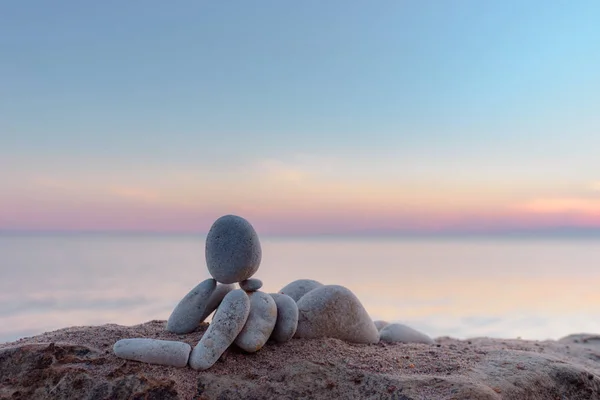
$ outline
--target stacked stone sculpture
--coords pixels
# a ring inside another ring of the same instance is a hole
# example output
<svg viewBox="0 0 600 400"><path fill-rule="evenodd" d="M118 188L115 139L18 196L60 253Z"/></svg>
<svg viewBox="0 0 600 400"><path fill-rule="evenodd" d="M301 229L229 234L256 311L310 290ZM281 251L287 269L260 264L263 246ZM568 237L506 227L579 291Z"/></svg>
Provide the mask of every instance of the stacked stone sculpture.
<svg viewBox="0 0 600 400"><path fill-rule="evenodd" d="M330 337L356 343L378 343L380 339L379 325L373 322L356 296L347 288L336 285L326 285L310 279L302 279L289 283L277 293L268 294L260 291L263 285L262 281L252 277L258 270L262 257L262 250L257 233L248 221L238 216L226 215L216 220L207 235L205 252L208 271L212 277L198 284L178 303L167 321L166 330L178 334L192 333L211 314L215 312L210 325L194 348L183 342L143 338L119 340L113 347L114 354L121 358L143 362L180 367L188 365L195 370L205 370L211 367L232 344L250 353L260 350L270 339L281 344L295 338L315 338ZM381 338L390 341L416 341L429 344L428 337L407 327L400 328L392 324L381 331ZM235 289L234 283L239 283L240 289Z"/></svg>

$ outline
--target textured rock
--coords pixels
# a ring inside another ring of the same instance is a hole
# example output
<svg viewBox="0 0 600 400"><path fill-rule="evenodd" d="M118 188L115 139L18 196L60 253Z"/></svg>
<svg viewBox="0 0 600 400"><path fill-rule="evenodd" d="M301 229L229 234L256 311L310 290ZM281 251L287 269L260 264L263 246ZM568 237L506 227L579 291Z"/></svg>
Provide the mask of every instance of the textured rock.
<svg viewBox="0 0 600 400"><path fill-rule="evenodd" d="M379 332L380 330L386 326L389 325L389 322L381 320L378 320L374 321L374 323Z"/></svg>
<svg viewBox="0 0 600 400"><path fill-rule="evenodd" d="M225 296L230 292L235 289L235 285L231 284L222 284L218 283L214 291L210 297L204 313L201 317L201 321L204 321L212 312L216 310L221 303Z"/></svg>
<svg viewBox="0 0 600 400"><path fill-rule="evenodd" d="M167 322L166 329L170 332L181 334L189 333L195 330L201 322L202 322L216 309L226 294L233 289L233 285L218 285L215 279L207 279L199 284L188 293L177 305L170 316Z"/></svg>
<svg viewBox="0 0 600 400"><path fill-rule="evenodd" d="M237 289L228 293L224 298L216 312L209 327L192 351L189 360L189 364L193 369L200 370L205 370L212 366L234 341L244 326L248 317L250 310L250 300L247 294L243 290Z"/></svg>
<svg viewBox="0 0 600 400"><path fill-rule="evenodd" d="M299 279L288 284L279 291L280 294L285 294L291 297L294 301L298 302L302 296L311 291L317 288L324 286L323 284L317 281L309 279Z"/></svg>
<svg viewBox="0 0 600 400"><path fill-rule="evenodd" d="M325 337L336 338L350 342L361 343L379 343L379 333L370 317L356 296L348 289L342 286L334 285L329 285L312 290L301 298L298 302L299 315L296 336L300 338L316 338Z"/></svg>
<svg viewBox="0 0 600 400"><path fill-rule="evenodd" d="M263 285L263 283L260 279L250 278L252 279L245 280L241 282L240 283L240 288L247 292L252 292L257 291L261 289Z"/></svg>
<svg viewBox="0 0 600 400"><path fill-rule="evenodd" d="M434 342L430 337L412 328L402 324L396 323L391 323L380 330L380 340L382 341L394 343L416 343L433 344Z"/></svg>
<svg viewBox="0 0 600 400"><path fill-rule="evenodd" d="M249 315L243 329L235 340L235 344L242 349L248 352L255 352L262 348L269 338L275 326L277 318L277 307L273 298L266 293L257 291L249 293L251 306Z"/></svg>
<svg viewBox="0 0 600 400"><path fill-rule="evenodd" d="M109 325L67 328L9 343L0 343L0 399L22 400L125 399L171 400L192 399L384 399L407 400L430 399L479 400L547 400L551 399L590 400L600 398L600 340L597 335L577 335L558 341L538 341L479 338L460 340L445 338L436 339L437 345L424 350L421 344L354 345L335 339L293 340L281 346L272 345L250 356L233 349L209 370L199 373L190 368L179 368L125 361L115 356L111 349L115 342L126 337L148 337L171 340L179 336L164 330L165 321L152 321L134 326ZM182 337L183 341L193 345L209 324L203 323L197 332Z"/></svg>
<svg viewBox="0 0 600 400"><path fill-rule="evenodd" d="M182 342L142 338L134 338L130 339L123 339L116 342L112 348L116 356L125 359L147 363L178 367L183 367L187 365L191 350L191 345Z"/></svg>
<svg viewBox="0 0 600 400"><path fill-rule="evenodd" d="M289 341L294 335L297 329L298 321L298 307L295 301L289 296L284 294L274 293L272 295L277 307L277 318L275 326L271 335L271 339L281 343Z"/></svg>
<svg viewBox="0 0 600 400"><path fill-rule="evenodd" d="M262 255L261 247L257 233L248 221L238 216L227 215L217 219L210 229L206 239L206 248L205 252L207 265L209 272L218 282L227 284L240 282L249 278L258 270Z"/></svg>
<svg viewBox="0 0 600 400"><path fill-rule="evenodd" d="M600 334L580 333L582 334L573 334L562 338L558 342L562 344L569 345L571 344L576 345L597 351L600 351ZM600 354L596 361L600 361Z"/></svg>

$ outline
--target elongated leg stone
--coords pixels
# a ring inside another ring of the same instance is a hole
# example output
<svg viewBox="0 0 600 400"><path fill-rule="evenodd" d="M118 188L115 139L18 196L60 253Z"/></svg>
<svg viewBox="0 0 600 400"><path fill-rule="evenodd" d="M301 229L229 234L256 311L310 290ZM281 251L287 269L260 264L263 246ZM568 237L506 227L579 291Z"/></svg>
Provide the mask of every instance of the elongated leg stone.
<svg viewBox="0 0 600 400"><path fill-rule="evenodd" d="M170 316L167 322L166 329L171 332L181 334L189 333L198 327L204 314L210 298L216 288L217 281L213 279L208 279L200 283L189 292L177 305Z"/></svg>
<svg viewBox="0 0 600 400"><path fill-rule="evenodd" d="M121 358L145 363L179 367L183 367L187 365L191 350L191 346L187 343L145 338L134 338L130 339L124 339L117 341L113 347L114 354Z"/></svg>
<svg viewBox="0 0 600 400"><path fill-rule="evenodd" d="M166 327L167 331L179 334L189 333L195 330L203 320L216 309L226 294L235 287L231 284L217 284L216 280L212 279L207 279L196 286L179 302L168 319Z"/></svg>
<svg viewBox="0 0 600 400"><path fill-rule="evenodd" d="M234 341L244 326L248 317L250 310L250 300L247 294L241 289L237 289L230 292L224 297L213 318L211 323L199 342L192 351L189 360L190 367L197 370L205 370L211 367Z"/></svg>

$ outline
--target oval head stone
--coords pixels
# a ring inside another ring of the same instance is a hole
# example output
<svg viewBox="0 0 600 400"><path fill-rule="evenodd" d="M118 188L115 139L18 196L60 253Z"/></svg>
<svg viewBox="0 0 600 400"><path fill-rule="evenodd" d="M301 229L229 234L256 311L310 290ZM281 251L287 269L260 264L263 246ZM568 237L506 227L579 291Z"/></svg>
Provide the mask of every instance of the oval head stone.
<svg viewBox="0 0 600 400"><path fill-rule="evenodd" d="M218 218L212 226L206 238L206 247L205 251L207 266L210 274L220 283L229 284L243 281L255 274L259 267L262 255L261 247L257 233L249 222L241 217L233 215L228 215Z"/></svg>
<svg viewBox="0 0 600 400"><path fill-rule="evenodd" d="M370 317L356 296L348 289L342 286L334 285L328 285L313 290L302 297L297 303L299 311L298 325L295 337L304 338L319 338L328 337L356 343L379 343L379 333Z"/></svg>

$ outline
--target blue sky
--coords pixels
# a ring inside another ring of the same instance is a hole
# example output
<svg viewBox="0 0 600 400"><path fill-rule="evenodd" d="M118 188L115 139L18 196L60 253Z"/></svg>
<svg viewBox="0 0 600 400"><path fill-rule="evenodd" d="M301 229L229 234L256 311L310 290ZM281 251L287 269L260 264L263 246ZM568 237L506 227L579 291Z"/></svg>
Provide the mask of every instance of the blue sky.
<svg viewBox="0 0 600 400"><path fill-rule="evenodd" d="M554 2L406 1L316 1L288 2L110 1L96 2L24 0L0 3L0 179L7 182L0 196L0 229L98 228L98 223L84 217L107 207L106 216L126 214L132 204L119 203L124 191L149 204L148 214L170 210L150 228L140 222L147 214L142 213L123 229L161 229L175 212L184 220L187 211L208 218L223 212L245 212L261 221L318 220L339 202L346 213L325 224L328 230L351 229L337 221L352 212L391 218L399 228L416 210L422 219L467 220L470 227L499 214L510 221L533 209L556 214L542 224L567 225L600 220L600 202L598 198L600 130L600 3L593 1ZM252 199L250 210L239 199L219 208L222 196ZM253 187L276 194L271 200L255 196ZM37 225L30 220L32 208L45 222ZM374 195L368 199L356 195L356 187ZM324 188L341 183L337 193L324 193ZM469 213L474 201L480 209L476 216ZM182 208L181 198L198 207ZM379 229L365 218L365 228ZM312 205L298 213L307 198ZM241 188L231 193L222 186Z"/></svg>

